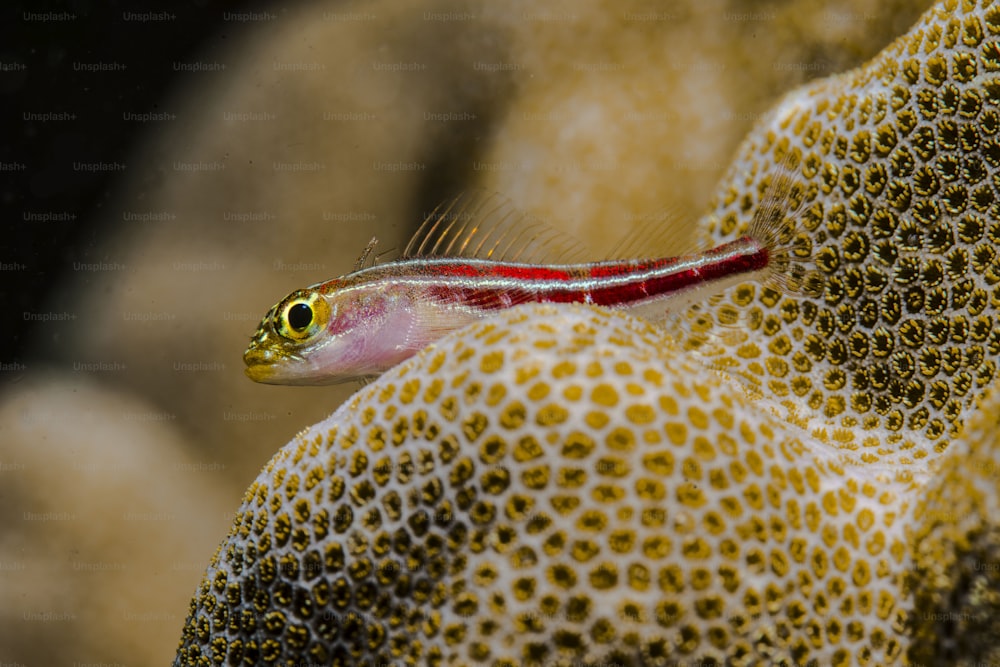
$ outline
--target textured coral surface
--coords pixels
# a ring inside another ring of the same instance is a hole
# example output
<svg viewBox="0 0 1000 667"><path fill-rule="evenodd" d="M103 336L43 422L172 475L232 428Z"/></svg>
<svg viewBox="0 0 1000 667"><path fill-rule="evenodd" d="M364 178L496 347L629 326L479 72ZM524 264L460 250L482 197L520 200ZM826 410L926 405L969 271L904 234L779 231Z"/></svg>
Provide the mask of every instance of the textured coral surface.
<svg viewBox="0 0 1000 667"><path fill-rule="evenodd" d="M732 237L740 228L745 212L754 206L766 173L790 151L801 159L804 213L802 236L826 282L824 297L813 302L748 285L730 292L722 303L748 312L748 337L723 352L713 348L718 363L766 388L767 395L814 428L817 436L843 450L853 461L908 464L940 451L996 375L1000 328L995 327L1000 299L1000 226L996 217L1000 137L1000 7L953 3L938 4L921 22L864 68L807 86L783 99L770 126L748 138L720 193L715 238Z"/></svg>
<svg viewBox="0 0 1000 667"><path fill-rule="evenodd" d="M1000 393L993 390L970 421L962 438L951 445L934 478L922 492L907 530L907 540L914 552L914 564L909 576L916 606L910 622L915 638L909 654L915 664L949 664L962 665L993 664L1000 661L1000 536L996 518L1000 513Z"/></svg>
<svg viewBox="0 0 1000 667"><path fill-rule="evenodd" d="M962 427L995 380L1000 334L993 328L1000 303L996 179L1000 111L1000 7L945 1L865 67L796 90L749 136L723 182L707 230L719 241L740 234L786 153L796 154L797 195L805 207L800 234L825 282L822 298L807 298L748 283L700 307L681 326L678 344L629 317L573 307L524 309L455 334L380 379L277 453L248 491L232 533L219 550L193 603L176 664L246 659L281 662L495 664L949 664L995 658L997 581L995 398L963 437Z"/></svg>
<svg viewBox="0 0 1000 667"><path fill-rule="evenodd" d="M839 464L834 453L811 445L807 434L771 415L717 375L689 361L659 332L633 318L575 307L537 307L450 336L357 395L327 420L307 429L274 457L248 491L229 540L224 543L195 598L178 664L198 664L199 652L225 663L258 662L341 664L673 664L678 659L715 662L772 660L792 664L886 663L900 657L907 607L899 583L908 558L900 521L912 483L905 472L894 476Z"/></svg>

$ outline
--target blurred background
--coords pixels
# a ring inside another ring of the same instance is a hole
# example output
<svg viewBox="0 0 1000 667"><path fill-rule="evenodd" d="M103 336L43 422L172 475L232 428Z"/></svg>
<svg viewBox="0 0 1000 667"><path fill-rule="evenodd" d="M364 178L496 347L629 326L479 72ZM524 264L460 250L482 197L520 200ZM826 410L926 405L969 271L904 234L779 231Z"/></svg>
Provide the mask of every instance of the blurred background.
<svg viewBox="0 0 1000 667"><path fill-rule="evenodd" d="M522 1L303 1L279 3L171 3L169 10L79 1L54 11L15 5L0 20L0 203L5 231L0 246L3 345L0 349L0 662L27 665L166 664L171 658L191 596L245 489L269 456L301 429L335 410L357 385L311 388L260 386L243 377L241 355L260 317L286 292L348 272L371 235L380 236L380 250L399 248L437 203L471 186L495 191L601 252L637 224L671 211L679 248L709 206L739 141L784 93L809 80L830 76L864 62L912 24L927 2L786 2Z"/></svg>

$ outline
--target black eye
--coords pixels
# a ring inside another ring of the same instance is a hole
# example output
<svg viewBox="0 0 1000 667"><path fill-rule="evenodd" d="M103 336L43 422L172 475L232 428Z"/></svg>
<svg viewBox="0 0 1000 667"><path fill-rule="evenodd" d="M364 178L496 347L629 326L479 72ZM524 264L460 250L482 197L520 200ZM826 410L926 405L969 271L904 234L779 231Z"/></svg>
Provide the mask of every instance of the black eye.
<svg viewBox="0 0 1000 667"><path fill-rule="evenodd" d="M313 320L313 311L311 307L304 303L298 303L289 308L287 315L289 327L296 332L301 332L307 328Z"/></svg>

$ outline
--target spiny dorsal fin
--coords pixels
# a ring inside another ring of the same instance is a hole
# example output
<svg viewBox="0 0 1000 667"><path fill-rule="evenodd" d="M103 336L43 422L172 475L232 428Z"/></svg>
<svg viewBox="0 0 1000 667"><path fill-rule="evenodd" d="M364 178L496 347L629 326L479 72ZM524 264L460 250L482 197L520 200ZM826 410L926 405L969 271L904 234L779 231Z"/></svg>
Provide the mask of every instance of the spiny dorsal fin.
<svg viewBox="0 0 1000 667"><path fill-rule="evenodd" d="M373 253L378 243L377 237L373 236L355 263L354 271L358 271L375 265L377 256Z"/></svg>
<svg viewBox="0 0 1000 667"><path fill-rule="evenodd" d="M402 257L463 257L522 263L574 263L592 261L596 258L580 243L566 233L553 228L539 218L525 214L514 207L508 199L496 193L473 189L440 205L427 217L403 251Z"/></svg>

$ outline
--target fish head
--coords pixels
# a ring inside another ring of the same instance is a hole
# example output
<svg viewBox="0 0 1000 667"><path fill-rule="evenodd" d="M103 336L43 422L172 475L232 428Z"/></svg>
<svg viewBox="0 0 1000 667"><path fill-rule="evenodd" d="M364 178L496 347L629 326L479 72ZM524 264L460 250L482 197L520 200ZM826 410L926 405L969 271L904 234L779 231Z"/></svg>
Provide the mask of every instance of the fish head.
<svg viewBox="0 0 1000 667"><path fill-rule="evenodd" d="M245 374L256 382L273 384L308 385L333 384L368 377L380 373L398 360L387 357L386 351L379 348L380 335L386 324L388 294L347 284L338 286L334 280L321 286L296 290L276 304L262 319L244 355Z"/></svg>

